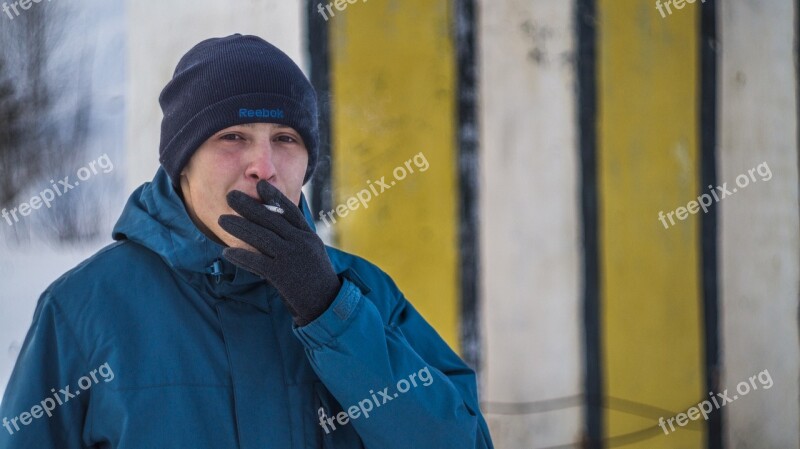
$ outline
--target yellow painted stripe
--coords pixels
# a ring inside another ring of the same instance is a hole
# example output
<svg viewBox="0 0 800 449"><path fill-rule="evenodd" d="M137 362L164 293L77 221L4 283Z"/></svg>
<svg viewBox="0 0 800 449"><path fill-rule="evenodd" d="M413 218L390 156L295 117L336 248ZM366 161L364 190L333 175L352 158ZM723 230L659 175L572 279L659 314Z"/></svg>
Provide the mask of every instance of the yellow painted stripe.
<svg viewBox="0 0 800 449"><path fill-rule="evenodd" d="M458 348L459 310L457 158L456 151L456 81L451 2L444 0L406 0L400 5L394 2L355 2L342 11L332 8L336 15L329 18L331 47L333 171L334 204L342 204L372 183L378 192L367 204L336 218L334 229L340 248L369 259L388 272L421 313L454 348ZM395 179L394 170L400 166L415 171L384 192L374 184L383 177L388 185ZM416 162L405 163L421 152Z"/></svg>
<svg viewBox="0 0 800 449"><path fill-rule="evenodd" d="M629 400L680 413L707 396L704 383L702 311L699 271L699 223L697 214L665 230L656 215L685 205L699 193L698 106L699 102L698 47L700 2L688 4L663 19L651 1L631 0L598 0L599 137L598 159L601 262L601 319L605 394L613 398ZM704 447L706 427L702 419L669 435L661 433L628 447L653 448ZM658 416L640 416L614 408L612 399L605 416L605 437L612 437L656 426Z"/></svg>

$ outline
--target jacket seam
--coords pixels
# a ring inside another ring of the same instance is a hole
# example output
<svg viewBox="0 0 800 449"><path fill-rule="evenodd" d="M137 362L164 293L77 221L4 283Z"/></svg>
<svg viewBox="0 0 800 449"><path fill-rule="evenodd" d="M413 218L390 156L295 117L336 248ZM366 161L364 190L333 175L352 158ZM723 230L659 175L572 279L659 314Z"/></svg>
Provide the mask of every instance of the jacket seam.
<svg viewBox="0 0 800 449"><path fill-rule="evenodd" d="M222 340L225 346L228 369L228 374L230 378L231 385L230 386L231 397L233 402L232 407L236 429L235 436L236 434L237 447L241 447L241 425L239 415L237 408L237 393L236 384L234 380L234 372L232 368L232 363L230 343L226 337L225 339L225 323L221 316L220 305L224 303L220 302L215 305L215 309L220 326Z"/></svg>
<svg viewBox="0 0 800 449"><path fill-rule="evenodd" d="M76 333L70 325L66 315L57 301L55 296L49 291L46 295L52 305L54 310L62 319L64 327L74 340L76 348L86 367L84 372L91 370L89 360L81 345ZM90 416L89 427L89 434L94 436L94 419L95 415L94 413ZM91 403L95 398L96 394L89 394L89 402L86 407L90 409ZM70 384L73 380L69 380Z"/></svg>

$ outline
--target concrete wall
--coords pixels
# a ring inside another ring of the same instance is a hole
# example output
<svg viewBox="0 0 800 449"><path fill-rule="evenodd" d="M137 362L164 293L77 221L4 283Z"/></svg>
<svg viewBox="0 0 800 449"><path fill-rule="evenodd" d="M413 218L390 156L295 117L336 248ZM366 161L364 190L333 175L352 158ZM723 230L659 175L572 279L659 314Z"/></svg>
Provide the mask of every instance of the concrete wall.
<svg viewBox="0 0 800 449"><path fill-rule="evenodd" d="M481 171L480 209L483 322L483 400L492 403L519 403L511 406L487 405L487 416L497 448L548 447L580 441L583 413L581 403L583 367L581 320L581 260L578 150L577 146L574 11L572 2L542 0L497 2L481 0L478 33L479 50ZM554 411L540 401L558 400Z"/></svg>
<svg viewBox="0 0 800 449"><path fill-rule="evenodd" d="M796 37L792 39L796 26L795 2L788 0L756 2L740 0L720 3L719 17L721 29L718 172L719 184L726 181L733 195L720 201L720 287L722 352L723 369L720 385L739 399L725 407L726 440L729 448L798 448L800 444L800 423L799 407L800 352L798 330L798 299L800 242L798 216L798 175ZM737 177L765 162L773 177L761 176L768 171L754 172L756 181L744 187L736 184ZM735 390L740 383L767 370L756 382L759 389L743 395ZM774 385L767 390L761 380L773 379Z"/></svg>

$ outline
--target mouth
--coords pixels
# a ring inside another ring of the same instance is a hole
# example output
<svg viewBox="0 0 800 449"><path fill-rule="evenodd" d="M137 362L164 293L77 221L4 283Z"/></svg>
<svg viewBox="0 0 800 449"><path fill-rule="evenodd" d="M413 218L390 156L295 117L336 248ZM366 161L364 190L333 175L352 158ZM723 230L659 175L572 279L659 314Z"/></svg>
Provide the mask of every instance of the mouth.
<svg viewBox="0 0 800 449"><path fill-rule="evenodd" d="M262 200L257 192L253 191L252 192L244 189L234 189L227 193L230 193L236 191L243 193L250 198L261 204L264 204L263 200Z"/></svg>
<svg viewBox="0 0 800 449"><path fill-rule="evenodd" d="M257 193L253 194L247 193L245 192L247 196L251 198L260 204L261 204L267 209L272 212L277 213L283 215L285 211L277 200L272 200L268 202L264 202Z"/></svg>

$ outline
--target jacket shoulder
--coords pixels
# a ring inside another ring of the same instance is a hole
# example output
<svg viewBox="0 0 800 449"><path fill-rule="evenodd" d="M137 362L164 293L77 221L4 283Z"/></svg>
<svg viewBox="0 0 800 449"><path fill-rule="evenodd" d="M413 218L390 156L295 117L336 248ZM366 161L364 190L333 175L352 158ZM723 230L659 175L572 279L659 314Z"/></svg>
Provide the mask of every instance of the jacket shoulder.
<svg viewBox="0 0 800 449"><path fill-rule="evenodd" d="M72 301L86 302L86 298L97 296L100 291L106 293L121 285L136 285L136 280L147 276L147 271L151 271L154 264L163 264L162 260L158 255L135 243L124 240L109 244L65 273L53 282L45 291L43 296L48 296L62 307L69 309Z"/></svg>

